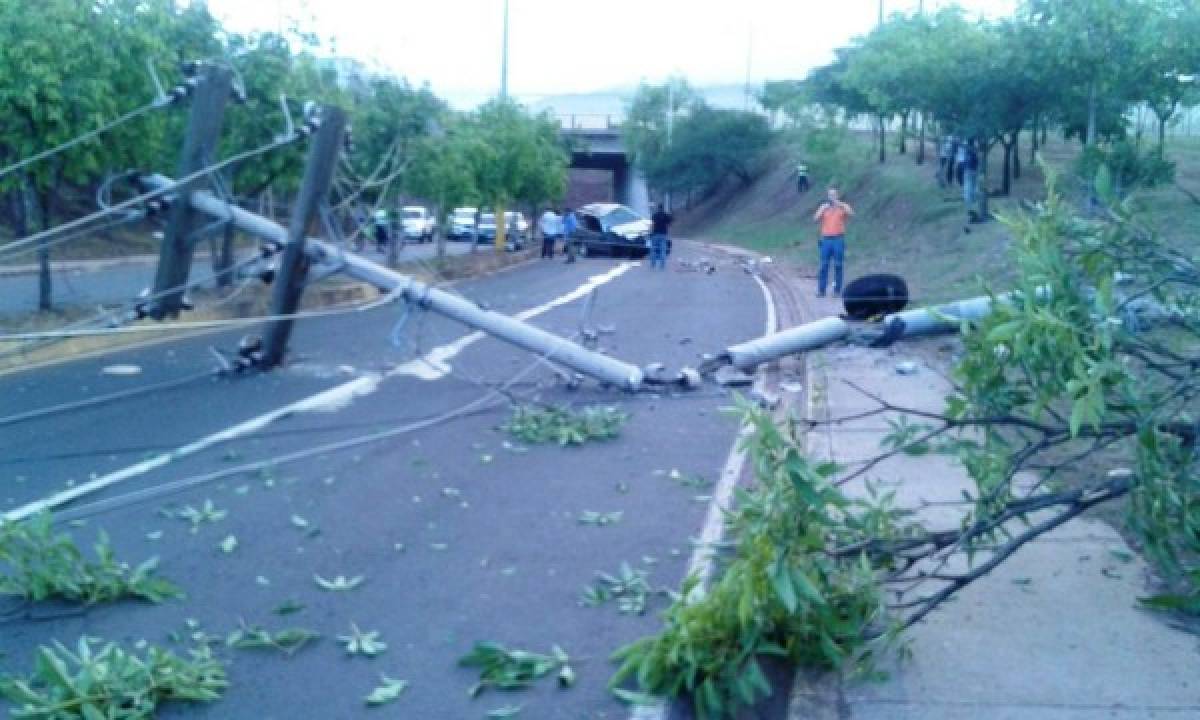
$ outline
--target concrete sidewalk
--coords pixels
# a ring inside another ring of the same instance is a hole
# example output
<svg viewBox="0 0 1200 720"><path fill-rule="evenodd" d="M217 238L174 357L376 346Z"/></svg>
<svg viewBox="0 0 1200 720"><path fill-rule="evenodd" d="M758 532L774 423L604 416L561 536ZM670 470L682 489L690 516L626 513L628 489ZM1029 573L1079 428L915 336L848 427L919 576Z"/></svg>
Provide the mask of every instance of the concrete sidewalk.
<svg viewBox="0 0 1200 720"><path fill-rule="evenodd" d="M1098 520L1076 519L1025 547L989 575L971 585L910 632L912 660L883 667L890 679L880 683L799 680L793 695L791 719L830 718L864 720L1078 720L1200 717L1200 643L1195 636L1170 628L1162 618L1138 609L1136 598L1147 593L1147 568L1111 526ZM902 343L887 351L845 346L831 348L809 355L810 394L807 411L819 418L840 418L878 406L844 381L850 381L899 405L939 411L951 385L939 374L948 338L934 338L923 347ZM897 503L915 508L923 501L958 500L970 481L961 468L942 456L903 457L881 463L871 475L885 488L897 490ZM809 437L810 453L845 463L878 455L880 439L890 430L884 417L874 417L822 429ZM955 507L923 508L921 516L936 527L956 527L959 517ZM838 300L818 300L809 286L803 290L816 318L841 311ZM902 360L916 360L918 372L900 376L894 367ZM847 486L850 492L863 492L862 483Z"/></svg>

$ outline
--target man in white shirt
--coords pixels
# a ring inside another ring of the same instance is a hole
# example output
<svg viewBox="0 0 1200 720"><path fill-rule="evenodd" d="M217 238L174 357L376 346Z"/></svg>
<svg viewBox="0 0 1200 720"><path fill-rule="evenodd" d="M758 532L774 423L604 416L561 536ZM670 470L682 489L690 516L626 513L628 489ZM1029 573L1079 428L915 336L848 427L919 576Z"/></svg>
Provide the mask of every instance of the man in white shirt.
<svg viewBox="0 0 1200 720"><path fill-rule="evenodd" d="M552 208L548 208L541 216L539 220L539 225L543 240L541 258L553 258L555 242L563 233L562 219Z"/></svg>

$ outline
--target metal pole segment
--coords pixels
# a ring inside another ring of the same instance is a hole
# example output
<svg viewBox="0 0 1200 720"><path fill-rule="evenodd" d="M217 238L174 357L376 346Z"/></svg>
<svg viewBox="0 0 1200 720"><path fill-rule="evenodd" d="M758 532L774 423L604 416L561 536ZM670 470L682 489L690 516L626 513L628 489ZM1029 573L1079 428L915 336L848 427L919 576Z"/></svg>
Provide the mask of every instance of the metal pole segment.
<svg viewBox="0 0 1200 720"><path fill-rule="evenodd" d="M200 71L204 74L197 84L192 99L192 107L179 166L179 177L187 177L214 161L220 136L224 109L232 90L232 73L228 68L215 65L204 65ZM171 208L154 283L154 294L160 297L148 311L157 319L177 315L183 306L184 286L188 281L195 243L193 236L203 219L185 202ZM194 188L207 181L198 177L189 187ZM166 292L173 288L182 288L173 292Z"/></svg>
<svg viewBox="0 0 1200 720"><path fill-rule="evenodd" d="M309 254L317 259L336 259L344 263L347 274L389 292L399 290L403 298L523 349L546 357L555 363L605 383L631 391L637 391L645 379L641 368L590 350L574 342L505 315L483 309L468 300L431 286L325 242L308 238ZM190 206L206 214L231 220L240 230L282 247L288 242L288 232L280 225L260 216L224 202L206 191L195 191L190 196ZM170 178L158 174L142 176L139 181L149 189L161 188L172 183Z"/></svg>
<svg viewBox="0 0 1200 720"><path fill-rule="evenodd" d="M339 152L342 146L346 117L344 111L334 106L323 106L320 110L320 124L311 142L301 187L294 204L289 226L289 232L273 293L271 313L276 316L288 316L296 312L300 303L309 267L309 259L305 254L305 242L308 229L321 204L328 195ZM262 364L268 368L276 366L283 361L293 323L293 319L280 319L270 324L264 336Z"/></svg>

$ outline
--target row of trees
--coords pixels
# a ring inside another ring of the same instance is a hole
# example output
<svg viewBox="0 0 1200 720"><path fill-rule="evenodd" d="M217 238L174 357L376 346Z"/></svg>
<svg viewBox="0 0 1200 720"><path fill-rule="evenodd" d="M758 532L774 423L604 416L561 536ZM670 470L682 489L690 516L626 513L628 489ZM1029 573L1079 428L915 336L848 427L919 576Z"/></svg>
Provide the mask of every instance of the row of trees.
<svg viewBox="0 0 1200 720"><path fill-rule="evenodd" d="M15 0L0 0L0 106L0 168L76 137L154 99L149 66L168 84L178 81L182 62L207 61L233 66L244 101L227 109L219 156L267 144L286 127L280 95L287 97L288 113L299 119L305 102L335 103L349 110L354 140L334 203L349 212L363 205L387 205L402 197L417 197L444 208L466 201L499 205L557 200L564 192L568 156L553 122L499 98L472 113L457 113L427 87L414 87L402 78L370 72L360 63L318 55L318 39L296 27L283 33L235 34L221 26L202 3L179 4L173 0L46 0L33 5ZM91 191L109 172L137 168L174 172L186 112L156 110L99 137L0 178L8 223L17 238L55 225L61 217L79 212L73 199ZM239 200L254 201L267 193L284 198L296 189L303 163L300 151L286 150L262 155L230 168L223 182ZM49 276L50 246L44 243L38 250L43 269L42 308L50 308Z"/></svg>
<svg viewBox="0 0 1200 720"><path fill-rule="evenodd" d="M1162 159L1167 127L1185 105L1200 103L1196 74L1200 74L1200 7L1189 0L1103 0L1089 3L1070 0L1024 0L1013 17L993 21L969 19L959 7L949 7L935 14L895 15L871 33L837 51L835 60L799 82L768 83L760 98L766 109L796 118L809 112L814 103L837 116L870 116L875 119L880 162L885 160L888 121L900 118L899 152L904 152L910 126L923 133L930 122L940 131L977 139L984 150L1003 147L1002 193L1009 190L1011 179L1020 175L1019 142L1023 131L1029 131L1034 154L1051 124L1091 149L1126 138L1131 108L1148 107L1158 121L1156 157ZM924 142L918 144L918 163L924 160Z"/></svg>

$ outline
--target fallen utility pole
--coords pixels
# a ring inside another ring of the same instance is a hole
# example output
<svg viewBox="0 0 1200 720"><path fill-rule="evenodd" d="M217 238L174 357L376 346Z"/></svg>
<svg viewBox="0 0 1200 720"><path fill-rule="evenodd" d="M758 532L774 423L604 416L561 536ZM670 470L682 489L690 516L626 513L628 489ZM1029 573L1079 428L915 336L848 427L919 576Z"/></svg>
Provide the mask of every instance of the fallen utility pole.
<svg viewBox="0 0 1200 720"><path fill-rule="evenodd" d="M274 287L271 315L281 318L271 324L264 336L262 363L265 368L274 367L282 363L294 321L288 317L298 310L308 274L310 258L305 255L307 230L316 214L319 206L327 196L342 143L346 120L345 112L338 107L326 105L320 108L318 117L320 123L312 137L301 187L293 206L289 232Z"/></svg>
<svg viewBox="0 0 1200 720"><path fill-rule="evenodd" d="M323 241L308 238L308 253L314 260L340 263L345 273L387 292L396 293L405 300L438 313L545 358L549 361L610 385L635 392L643 385L644 375L640 368L608 356L514 318L482 308L469 300L431 286ZM288 231L277 223L227 203L206 191L198 190L188 195L191 208L213 217L231 222L242 231L262 239L277 250L285 247L288 242ZM161 189L174 183L169 177L155 174L141 176L137 181L147 189Z"/></svg>
<svg viewBox="0 0 1200 720"><path fill-rule="evenodd" d="M213 64L203 64L198 68L199 76L192 98L192 105L179 166L180 177L186 177L203 168L214 160L219 140L225 107L232 91L232 71L228 68ZM187 282L194 252L196 232L201 226L199 215L189 205L181 204L171 206L152 292L158 299L146 310L157 319L178 315L184 304L184 286ZM199 186L205 180L197 178L182 191Z"/></svg>

